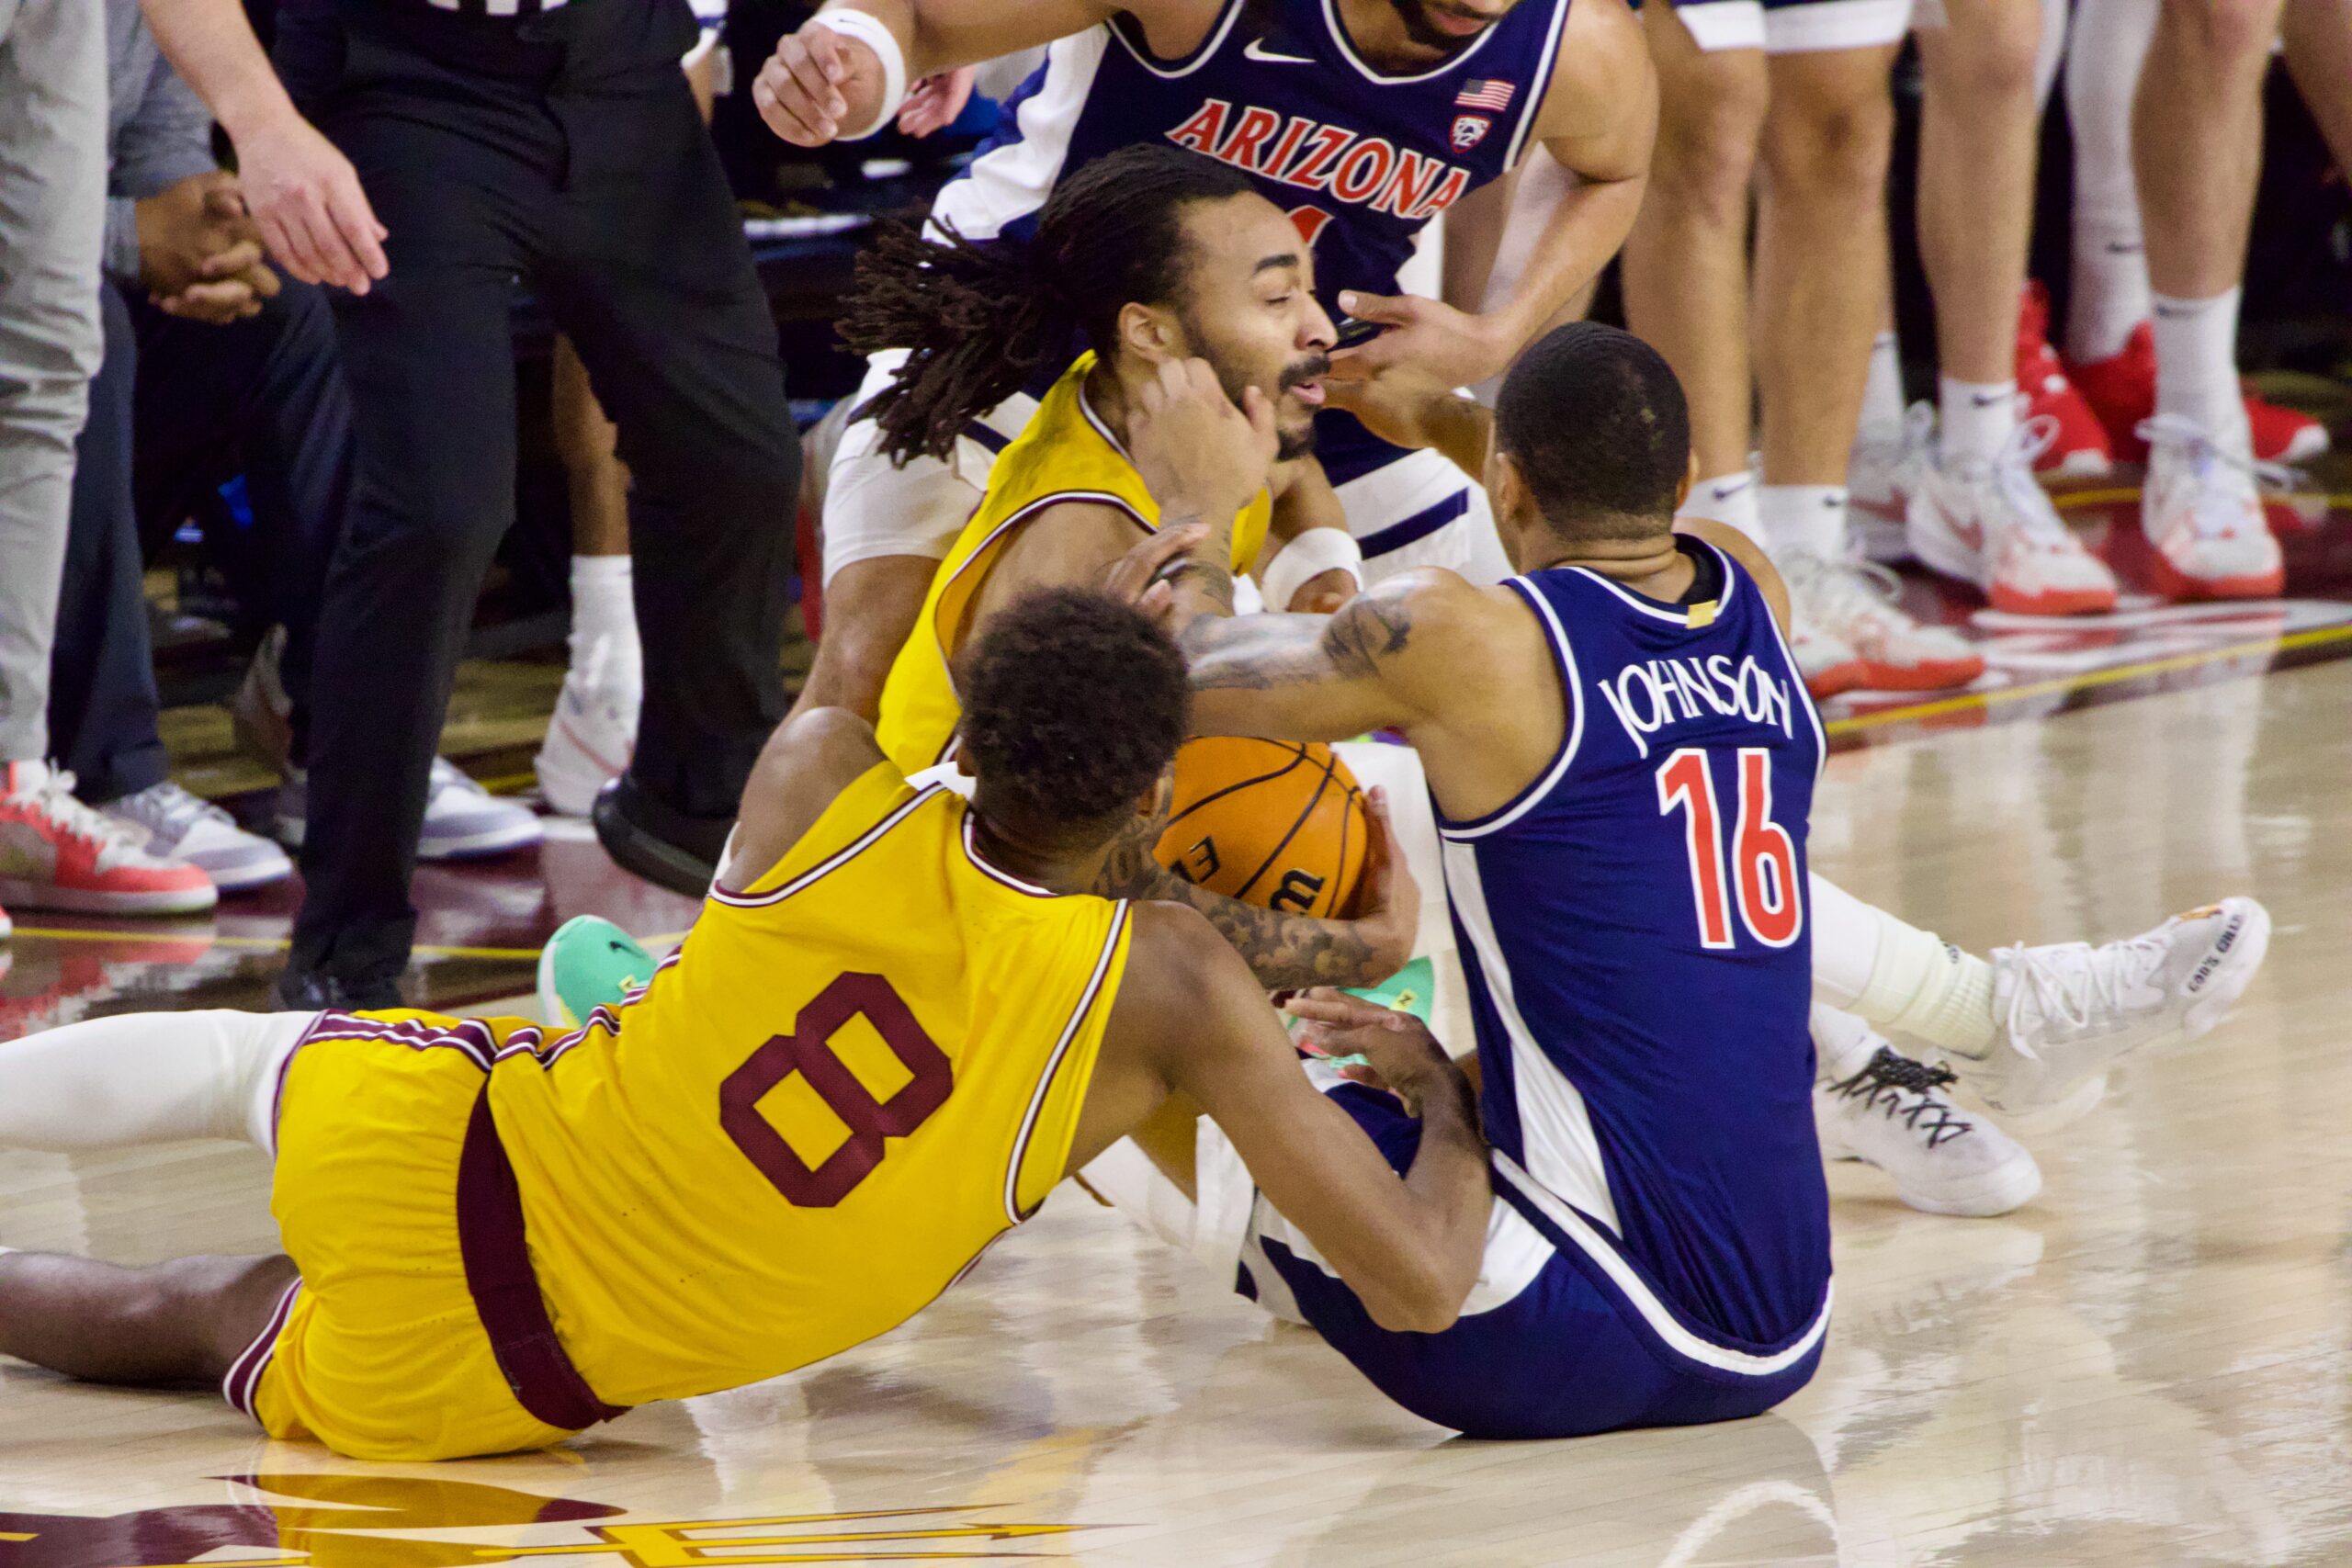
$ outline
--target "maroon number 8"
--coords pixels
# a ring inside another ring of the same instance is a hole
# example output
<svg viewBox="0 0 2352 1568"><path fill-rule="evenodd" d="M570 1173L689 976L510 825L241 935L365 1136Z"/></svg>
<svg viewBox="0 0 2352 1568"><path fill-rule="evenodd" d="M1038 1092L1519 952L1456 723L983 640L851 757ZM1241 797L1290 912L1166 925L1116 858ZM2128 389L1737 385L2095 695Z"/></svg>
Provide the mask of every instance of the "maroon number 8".
<svg viewBox="0 0 2352 1568"><path fill-rule="evenodd" d="M952 1065L885 977L873 974L842 973L799 1011L792 1033L771 1037L722 1082L718 1121L732 1141L788 1201L801 1207L831 1207L839 1202L874 1170L885 1155L885 1138L909 1136L945 1102L954 1086ZM850 1130L851 1136L820 1165L808 1167L759 1111L756 1103L796 1071ZM859 1015L865 1017L913 1078L886 1100L877 1100L831 1049L831 1036Z"/></svg>

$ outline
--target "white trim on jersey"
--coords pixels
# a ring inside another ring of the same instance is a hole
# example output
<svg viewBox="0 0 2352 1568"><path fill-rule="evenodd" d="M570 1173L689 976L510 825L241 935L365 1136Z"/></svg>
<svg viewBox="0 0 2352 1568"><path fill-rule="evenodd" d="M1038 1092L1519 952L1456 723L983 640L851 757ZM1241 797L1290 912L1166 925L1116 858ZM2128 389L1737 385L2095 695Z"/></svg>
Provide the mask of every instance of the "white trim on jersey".
<svg viewBox="0 0 2352 1568"><path fill-rule="evenodd" d="M1608 1239L1596 1233L1581 1215L1499 1150L1492 1152L1493 1168L1602 1269L1668 1349L1698 1365L1731 1374L1754 1377L1774 1376L1801 1361L1820 1342L1828 1324L1835 1287L1826 1285L1821 1305L1804 1335L1772 1355L1761 1356L1714 1343L1689 1328L1665 1305Z"/></svg>
<svg viewBox="0 0 2352 1568"><path fill-rule="evenodd" d="M1687 609L1668 606L1637 594L1610 578L1586 568L1568 568L1611 592L1632 608L1648 616L1679 626L1689 627ZM1724 588L1718 601L1719 613L1729 608L1734 600L1738 580L1719 549L1716 553L1723 561Z"/></svg>
<svg viewBox="0 0 2352 1568"><path fill-rule="evenodd" d="M1510 826L1549 796L1565 776L1580 747L1584 705L1579 693L1580 678L1574 650L1549 600L1526 576L1510 580L1537 608L1562 663L1564 700L1567 710L1567 733L1556 758L1545 773L1500 811L1459 825L1439 821L1441 838L1447 840L1466 840L1483 837Z"/></svg>
<svg viewBox="0 0 2352 1568"><path fill-rule="evenodd" d="M1381 73L1369 65L1355 52L1336 11L1335 0L1322 0L1322 9L1329 34L1341 54L1367 80L1378 85L1408 85L1427 81L1459 68L1475 56L1498 29L1499 23L1488 27L1465 49L1442 62L1428 71L1410 75L1391 75Z"/></svg>
<svg viewBox="0 0 2352 1568"><path fill-rule="evenodd" d="M1598 1219L1613 1232L1620 1227L1603 1161L1582 1094L1536 1041L1518 1007L1514 980L1486 900L1475 846L1448 840L1443 847L1446 888L1453 911L1470 938L1470 950L1461 955L1466 968L1475 964L1505 1033L1510 1059L1512 1090L1526 1162L1547 1190ZM1500 1085L1489 1078L1484 1092L1499 1093Z"/></svg>
<svg viewBox="0 0 2352 1568"><path fill-rule="evenodd" d="M1223 16L1207 38L1182 62L1172 67L1157 61L1138 47L1115 27L1109 28L1112 34L1139 66L1155 75L1167 80L1180 79L1193 73L1216 55L1225 43L1240 14L1248 7L1248 0L1227 0Z"/></svg>
<svg viewBox="0 0 2352 1568"><path fill-rule="evenodd" d="M1029 1217L1018 1208L1018 1183L1035 1123L1073 1039L1094 1006L1126 925L1130 906L1124 898L1115 904L1110 928L1089 982L1062 1031L1042 1071L1017 1134L1009 1163L1003 1193L1005 1208L1010 1223L1020 1225ZM966 814L966 846L977 864L1001 880L1012 880L986 864L971 848L969 837L970 813ZM1054 895L1015 881L1014 886L1049 897ZM1052 1185L1058 1185L1062 1173L1056 1172Z"/></svg>
<svg viewBox="0 0 2352 1568"><path fill-rule="evenodd" d="M942 186L925 230L935 237L944 220L968 240L995 239L1008 224L1040 210L1062 175L1075 126L1085 107L1110 38L1107 24L1055 41L1048 50L1045 83L1015 112L1020 139L991 149L974 160L963 176Z"/></svg>
<svg viewBox="0 0 2352 1568"><path fill-rule="evenodd" d="M1540 53L1537 70L1504 160L1505 170L1516 167L1523 154L1526 141L1548 96L1568 9L1568 4L1561 3L1556 6L1544 48Z"/></svg>

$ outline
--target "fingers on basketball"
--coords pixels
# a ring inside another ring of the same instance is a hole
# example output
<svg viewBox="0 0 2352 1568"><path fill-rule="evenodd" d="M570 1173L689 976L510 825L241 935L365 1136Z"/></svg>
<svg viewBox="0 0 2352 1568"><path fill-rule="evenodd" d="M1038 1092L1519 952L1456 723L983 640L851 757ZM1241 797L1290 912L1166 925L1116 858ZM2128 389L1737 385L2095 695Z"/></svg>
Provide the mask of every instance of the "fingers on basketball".
<svg viewBox="0 0 2352 1568"><path fill-rule="evenodd" d="M1347 918L1353 915L1371 838L1363 790L1341 761L1324 744L1211 736L1187 742L1176 760L1172 809L1155 852L1160 863L1202 887L1261 907L1317 918Z"/></svg>

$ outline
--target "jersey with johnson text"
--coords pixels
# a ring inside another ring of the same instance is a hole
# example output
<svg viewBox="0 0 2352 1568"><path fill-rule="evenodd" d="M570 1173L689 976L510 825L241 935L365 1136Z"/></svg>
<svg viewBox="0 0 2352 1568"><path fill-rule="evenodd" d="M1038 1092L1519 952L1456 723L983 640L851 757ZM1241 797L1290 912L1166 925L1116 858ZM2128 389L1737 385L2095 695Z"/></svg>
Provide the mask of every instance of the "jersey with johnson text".
<svg viewBox="0 0 2352 1568"><path fill-rule="evenodd" d="M1391 294L1421 228L1464 196L1510 169L1523 152L1552 72L1569 0L1525 0L1441 64L1415 72L1385 73L1365 61L1347 34L1335 0L1228 0L1198 49L1179 61L1155 58L1139 27L1125 16L1060 40L1010 102L1004 125L938 197L933 216L971 239L1026 234L1061 174L1122 146L1159 138L1235 166L1290 215L1314 253L1317 292L1336 321L1340 289ZM1385 465L1398 454L1334 410L1318 416L1318 455L1336 483Z"/></svg>
<svg viewBox="0 0 2352 1568"><path fill-rule="evenodd" d="M1804 1341L1827 1308L1828 1207L1814 1119L1806 825L1825 738L1798 671L1755 580L1713 546L1683 540L1702 580L1683 604L1657 603L1583 568L1544 570L1510 581L1548 634L1566 703L1566 732L1554 763L1512 803L1474 822L1442 821L1447 887L1477 1028L1484 1118L1505 1198L1567 1203L1609 1239L1685 1325L1705 1337L1758 1354Z"/></svg>

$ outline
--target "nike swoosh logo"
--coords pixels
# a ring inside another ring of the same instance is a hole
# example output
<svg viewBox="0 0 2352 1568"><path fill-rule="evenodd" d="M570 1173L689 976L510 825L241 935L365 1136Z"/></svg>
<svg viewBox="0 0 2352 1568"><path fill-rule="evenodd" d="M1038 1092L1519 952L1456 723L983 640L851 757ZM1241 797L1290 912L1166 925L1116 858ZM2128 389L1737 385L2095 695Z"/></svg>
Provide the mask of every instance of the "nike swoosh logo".
<svg viewBox="0 0 2352 1568"><path fill-rule="evenodd" d="M1719 501L1724 500L1747 489L1752 482L1751 479L1744 479L1724 484L1717 484L1712 487L1712 492L1714 499Z"/></svg>
<svg viewBox="0 0 2352 1568"><path fill-rule="evenodd" d="M2108 254L2116 255L2135 254L2143 254L2144 246L2140 243L2111 242L2107 242L2105 247Z"/></svg>
<svg viewBox="0 0 2352 1568"><path fill-rule="evenodd" d="M1261 38L1250 41L1243 51L1244 59L1255 62L1273 63L1315 63L1312 58L1275 53L1267 50L1264 45L1264 39Z"/></svg>
<svg viewBox="0 0 2352 1568"><path fill-rule="evenodd" d="M1971 396L1973 406L1982 409L1999 405L2012 401L2014 398L2013 393L2000 393L1991 394L1973 393Z"/></svg>

